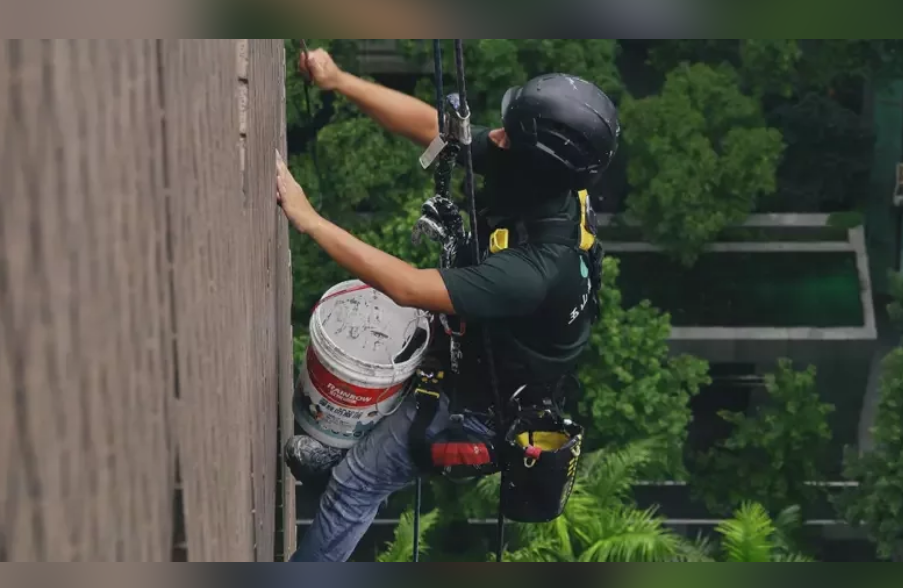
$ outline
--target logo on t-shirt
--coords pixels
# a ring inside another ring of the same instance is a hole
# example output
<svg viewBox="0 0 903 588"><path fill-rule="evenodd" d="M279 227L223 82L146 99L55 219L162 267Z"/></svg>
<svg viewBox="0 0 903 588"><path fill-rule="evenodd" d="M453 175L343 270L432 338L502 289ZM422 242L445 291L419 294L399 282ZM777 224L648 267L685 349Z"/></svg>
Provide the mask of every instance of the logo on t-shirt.
<svg viewBox="0 0 903 588"><path fill-rule="evenodd" d="M581 257L580 261L581 277L585 279L586 287L586 291L581 297L581 301L570 313L570 319L567 324L571 324L578 318L585 308L591 296L592 284L588 276L589 272L584 260Z"/></svg>

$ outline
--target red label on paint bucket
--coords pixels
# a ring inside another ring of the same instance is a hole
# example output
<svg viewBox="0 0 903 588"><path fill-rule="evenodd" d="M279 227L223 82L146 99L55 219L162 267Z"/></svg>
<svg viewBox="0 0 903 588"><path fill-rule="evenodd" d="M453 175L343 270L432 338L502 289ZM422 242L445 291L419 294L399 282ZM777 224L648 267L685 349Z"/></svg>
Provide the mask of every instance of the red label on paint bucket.
<svg viewBox="0 0 903 588"><path fill-rule="evenodd" d="M404 382L392 386L388 388L369 388L353 385L338 378L323 365L312 346L307 349L307 370L311 383L324 398L337 405L354 409L362 409L374 406L379 402L392 398L404 385Z"/></svg>

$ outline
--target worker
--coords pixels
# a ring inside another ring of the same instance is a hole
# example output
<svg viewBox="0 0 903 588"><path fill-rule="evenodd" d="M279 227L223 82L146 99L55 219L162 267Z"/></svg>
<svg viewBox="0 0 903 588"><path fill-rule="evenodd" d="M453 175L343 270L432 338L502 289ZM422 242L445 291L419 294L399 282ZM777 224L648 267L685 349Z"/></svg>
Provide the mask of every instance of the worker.
<svg viewBox="0 0 903 588"><path fill-rule="evenodd" d="M588 201L576 197L577 191L592 184L614 158L620 132L616 107L600 88L576 76L553 74L539 77L508 91L501 100L502 124L493 129L473 126L471 151L474 173L484 176L484 188L477 197L480 243L485 251L490 235L502 228L509 229L507 246L448 268L424 270L366 244L319 214L280 157L277 163L277 201L292 225L319 245L336 263L398 304L465 321L460 370L453 401L461 405L451 413L448 394L443 394L437 410L425 424L419 442L432 443L456 422L468 439L484 439L490 446L495 434L494 405L480 329L491 332L500 394L507 399L519 388L524 395L546 395L575 371L577 360L587 345L598 302L601 260L596 249L584 250L576 244L583 229L594 230ZM316 514L290 561L347 561L387 497L412 483L428 466L421 461L436 453L415 446L410 434L417 420L418 402L411 394L399 408L350 449L333 469ZM436 109L418 99L355 76L339 68L326 51L318 49L301 56L300 71L322 90L339 92L382 127L425 148L440 134ZM556 221L577 239L573 242L543 242L540 224L547 220ZM446 371L442 353L431 354L418 373L425 381ZM456 211L436 206L436 220L454 226Z"/></svg>

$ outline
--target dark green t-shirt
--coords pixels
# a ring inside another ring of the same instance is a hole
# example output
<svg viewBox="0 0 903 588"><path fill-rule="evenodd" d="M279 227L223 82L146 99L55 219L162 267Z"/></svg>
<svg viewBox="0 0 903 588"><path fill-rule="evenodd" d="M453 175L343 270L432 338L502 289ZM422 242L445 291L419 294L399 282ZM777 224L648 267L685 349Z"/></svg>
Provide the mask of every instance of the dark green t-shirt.
<svg viewBox="0 0 903 588"><path fill-rule="evenodd" d="M589 339L591 324L591 279L586 255L575 248L559 244L530 243L515 246L488 256L480 265L440 270L457 315L468 324L463 342L465 381L480 389L475 400L488 393L488 381L483 360L481 328L489 328L505 398L515 390L509 388L533 382L551 380L571 372ZM472 150L475 173L487 173L487 129L475 129ZM572 219L576 227L580 212L576 196L551 198L555 209L546 212ZM481 246L486 248L486 239L482 238Z"/></svg>

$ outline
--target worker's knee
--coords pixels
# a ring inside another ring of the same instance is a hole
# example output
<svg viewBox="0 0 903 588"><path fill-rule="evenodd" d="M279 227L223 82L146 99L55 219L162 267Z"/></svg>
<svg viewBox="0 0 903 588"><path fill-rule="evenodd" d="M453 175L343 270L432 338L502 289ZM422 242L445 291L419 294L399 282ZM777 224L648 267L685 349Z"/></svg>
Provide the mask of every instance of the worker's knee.
<svg viewBox="0 0 903 588"><path fill-rule="evenodd" d="M330 486L335 492L352 497L356 495L366 499L374 497L382 497L406 485L414 476L414 467L409 454L408 443L408 431L414 416L415 406L407 399L396 412L385 418L367 435L356 444L333 470Z"/></svg>

